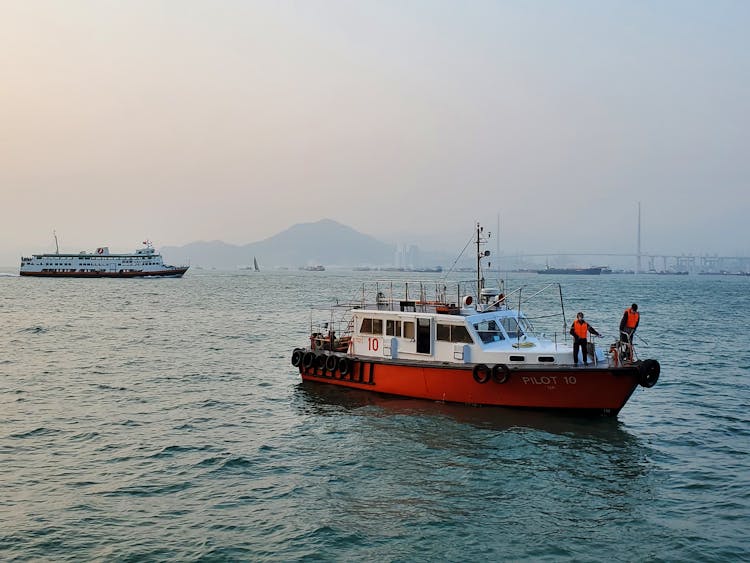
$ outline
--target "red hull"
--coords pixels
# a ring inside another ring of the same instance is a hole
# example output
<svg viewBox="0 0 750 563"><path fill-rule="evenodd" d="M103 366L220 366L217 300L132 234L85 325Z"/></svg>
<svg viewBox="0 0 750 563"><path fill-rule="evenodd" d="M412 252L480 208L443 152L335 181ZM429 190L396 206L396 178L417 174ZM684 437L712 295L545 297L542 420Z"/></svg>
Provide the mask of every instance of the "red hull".
<svg viewBox="0 0 750 563"><path fill-rule="evenodd" d="M41 277L92 278L124 278L147 277L182 277L188 268L179 268L177 269L165 270L149 272L138 271L108 272L20 272L21 276Z"/></svg>
<svg viewBox="0 0 750 563"><path fill-rule="evenodd" d="M637 366L576 368L572 367L511 367L506 382L500 384L491 378L485 383L476 382L472 365L453 365L400 362L379 359L347 356L349 368L343 376L337 364L333 370L320 367L321 361L309 367L300 364L299 368L303 381L313 381L407 397L468 404L549 409L592 410L614 415L625 405L639 383L641 375Z"/></svg>

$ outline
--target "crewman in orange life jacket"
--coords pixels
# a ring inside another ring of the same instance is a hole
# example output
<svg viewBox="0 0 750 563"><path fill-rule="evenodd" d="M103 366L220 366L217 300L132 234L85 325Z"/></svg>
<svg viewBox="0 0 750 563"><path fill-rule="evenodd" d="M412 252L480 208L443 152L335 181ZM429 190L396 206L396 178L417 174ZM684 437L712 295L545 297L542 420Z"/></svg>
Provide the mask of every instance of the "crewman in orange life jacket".
<svg viewBox="0 0 750 563"><path fill-rule="evenodd" d="M620 323L621 340L629 344L632 344L634 334L639 324L639 320L638 305L634 302L629 309L626 309Z"/></svg>
<svg viewBox="0 0 750 563"><path fill-rule="evenodd" d="M587 355L587 338L589 333L595 336L602 336L595 329L584 320L584 313L578 312L576 321L574 321L569 332L574 337L573 348L573 354L574 364L578 365L578 351L581 347L583 364L588 366Z"/></svg>

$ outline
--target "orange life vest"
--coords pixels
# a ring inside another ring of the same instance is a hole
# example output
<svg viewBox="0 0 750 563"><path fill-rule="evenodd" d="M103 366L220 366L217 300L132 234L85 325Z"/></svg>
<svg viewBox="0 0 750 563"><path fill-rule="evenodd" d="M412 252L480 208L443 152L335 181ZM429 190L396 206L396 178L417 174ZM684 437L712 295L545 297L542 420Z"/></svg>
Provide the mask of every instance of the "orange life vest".
<svg viewBox="0 0 750 563"><path fill-rule="evenodd" d="M631 310L633 309L628 309L624 312L627 316L626 327L629 328L636 328L639 320L639 313Z"/></svg>
<svg viewBox="0 0 750 563"><path fill-rule="evenodd" d="M576 319L573 326L577 338L582 339L586 339L588 332L588 324L584 321L579 323Z"/></svg>

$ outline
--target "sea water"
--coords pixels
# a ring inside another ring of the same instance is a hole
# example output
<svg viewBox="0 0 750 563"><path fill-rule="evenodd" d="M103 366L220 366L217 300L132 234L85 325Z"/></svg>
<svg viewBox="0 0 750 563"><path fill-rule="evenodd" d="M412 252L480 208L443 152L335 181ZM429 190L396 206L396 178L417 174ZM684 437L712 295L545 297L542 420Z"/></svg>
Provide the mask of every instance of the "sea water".
<svg viewBox="0 0 750 563"><path fill-rule="evenodd" d="M302 381L290 362L291 350L308 342L311 309L356 296L363 272L222 272L194 270L181 279L91 280L0 277L0 561L280 560L397 561L554 560L597 561L750 560L750 364L747 325L750 314L750 278L699 276L562 276L548 280L562 284L568 324L578 310L611 342L624 309L635 301L642 311L638 355L660 360L661 378L653 389L638 389L617 418L584 418L554 413L443 404L383 396ZM541 283L537 276L509 275L508 285Z"/></svg>

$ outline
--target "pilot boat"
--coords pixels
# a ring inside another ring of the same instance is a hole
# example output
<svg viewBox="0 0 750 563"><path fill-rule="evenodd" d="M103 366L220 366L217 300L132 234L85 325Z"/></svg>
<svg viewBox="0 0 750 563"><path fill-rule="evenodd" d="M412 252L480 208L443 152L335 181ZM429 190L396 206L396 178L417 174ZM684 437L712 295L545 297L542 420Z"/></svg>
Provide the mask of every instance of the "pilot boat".
<svg viewBox="0 0 750 563"><path fill-rule="evenodd" d="M322 323L316 326L312 322L309 345L293 349L291 360L305 382L316 382L405 397L463 404L575 411L617 416L639 385L648 389L657 383L661 365L654 359L639 360L633 345L617 342L604 351L590 344L591 363L587 366L574 363L572 343L566 331L550 336L537 332L524 307L538 292L525 301L521 298L523 287L507 293L500 287L485 287L481 261L490 253L481 249L487 240L480 225L476 226L477 278L468 282L426 281L381 281L364 283L355 300L342 309L334 308ZM547 284L559 292L563 326L567 326L560 284Z"/></svg>

